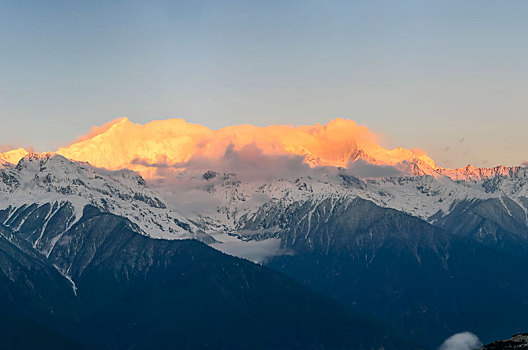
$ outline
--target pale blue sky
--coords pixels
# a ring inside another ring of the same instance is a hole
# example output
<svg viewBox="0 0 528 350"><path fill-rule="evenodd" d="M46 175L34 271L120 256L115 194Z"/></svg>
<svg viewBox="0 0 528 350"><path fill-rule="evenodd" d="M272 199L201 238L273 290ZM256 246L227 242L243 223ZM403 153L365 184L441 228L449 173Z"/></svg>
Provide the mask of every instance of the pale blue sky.
<svg viewBox="0 0 528 350"><path fill-rule="evenodd" d="M155 119L178 117L214 128L241 123L261 125L280 123L307 124L324 123L336 117L351 118L384 136L382 144L387 147L423 148L443 166L515 164L528 160L528 1L273 1L94 1L48 1L0 0L0 145L32 146L39 151L53 150L72 141L91 127L121 116L143 123Z"/></svg>

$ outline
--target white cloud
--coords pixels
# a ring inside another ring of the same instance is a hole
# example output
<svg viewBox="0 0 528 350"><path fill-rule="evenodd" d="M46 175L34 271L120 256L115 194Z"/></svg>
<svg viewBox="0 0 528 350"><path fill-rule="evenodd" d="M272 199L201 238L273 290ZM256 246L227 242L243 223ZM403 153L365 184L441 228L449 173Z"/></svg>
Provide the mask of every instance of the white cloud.
<svg viewBox="0 0 528 350"><path fill-rule="evenodd" d="M281 243L279 238L272 238L259 241L243 241L235 237L224 235L212 235L218 242L211 245L213 247L227 254L247 259L256 263L263 263L268 259L274 256L291 254L291 253L281 248Z"/></svg>
<svg viewBox="0 0 528 350"><path fill-rule="evenodd" d="M480 348L482 344L479 339L476 335L470 332L464 332L458 333L453 335L444 341L439 350L474 350Z"/></svg>

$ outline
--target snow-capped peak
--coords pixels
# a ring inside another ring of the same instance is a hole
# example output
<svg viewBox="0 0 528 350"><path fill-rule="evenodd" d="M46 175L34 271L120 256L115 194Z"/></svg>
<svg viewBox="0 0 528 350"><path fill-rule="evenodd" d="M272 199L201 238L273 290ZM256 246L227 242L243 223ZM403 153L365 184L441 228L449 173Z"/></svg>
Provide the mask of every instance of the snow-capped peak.
<svg viewBox="0 0 528 350"><path fill-rule="evenodd" d="M94 205L102 210L126 217L136 224L144 233L156 238L193 238L199 230L179 213L169 208L159 196L148 187L140 175L130 170L109 171L92 167L87 163L71 161L60 155L49 153L42 154L34 153L28 153L18 163L15 167L6 167L0 170L0 208L11 208L12 211L24 205L69 202L75 209L75 215L78 220L82 216L83 208L88 204Z"/></svg>

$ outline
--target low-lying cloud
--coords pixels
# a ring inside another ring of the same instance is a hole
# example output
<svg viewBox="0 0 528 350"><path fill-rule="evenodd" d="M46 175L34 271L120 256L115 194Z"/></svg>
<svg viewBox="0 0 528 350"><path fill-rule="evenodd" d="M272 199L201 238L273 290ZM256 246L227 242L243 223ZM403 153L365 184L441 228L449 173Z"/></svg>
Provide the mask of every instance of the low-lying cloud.
<svg viewBox="0 0 528 350"><path fill-rule="evenodd" d="M217 158L202 156L200 155L191 157L187 162L171 163L160 161L154 163L150 163L144 159L133 159L132 164L140 165L155 169L155 177L160 178L165 178L172 173L179 173L183 171L190 172L200 172L209 170L221 173L235 173L239 179L249 180L256 179L265 179L277 177L285 177L298 176L311 170L310 166L304 162L304 157L295 155L266 155L260 148L253 144L248 145L239 150L235 150L234 144L230 144L226 148L222 156Z"/></svg>
<svg viewBox="0 0 528 350"><path fill-rule="evenodd" d="M227 254L247 259L256 263L264 263L268 259L274 256L291 254L288 252L281 248L281 241L277 238L273 238L256 241L244 241L229 237L223 236L222 239L229 238L221 242L212 244L211 246Z"/></svg>
<svg viewBox="0 0 528 350"><path fill-rule="evenodd" d="M482 344L478 337L474 334L470 332L464 332L458 333L453 335L444 341L439 350L472 350L479 349L482 345Z"/></svg>

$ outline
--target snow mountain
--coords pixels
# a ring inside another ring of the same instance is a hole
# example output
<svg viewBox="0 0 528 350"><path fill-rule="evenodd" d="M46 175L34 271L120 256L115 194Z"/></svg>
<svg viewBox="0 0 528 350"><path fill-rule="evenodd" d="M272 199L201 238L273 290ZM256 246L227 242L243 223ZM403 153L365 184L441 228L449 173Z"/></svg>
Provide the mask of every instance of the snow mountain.
<svg viewBox="0 0 528 350"><path fill-rule="evenodd" d="M101 273L121 281L144 281L149 272L170 264L186 248L188 239L199 240L222 252L256 261L281 272L310 288L338 300L352 309L388 324L407 337L433 348L449 335L462 329L474 330L484 340L503 337L519 329L528 328L527 310L528 280L524 266L528 263L528 170L522 167L481 169L469 167L454 170L440 169L418 158L387 168L362 151L350 168L320 167L306 168L306 173L283 173L227 172L222 168L191 168L175 173L163 180L147 180L131 170L108 171L52 154L27 154L15 165L4 161L0 166L0 220L6 242L33 254L40 263L53 266L47 274L66 283L72 295L88 290ZM200 260L200 253L186 258Z"/></svg>
<svg viewBox="0 0 528 350"><path fill-rule="evenodd" d="M519 329L528 329L527 304L528 287L526 269L528 262L527 190L528 174L526 168L459 169L451 172L436 170L418 160L404 165L407 170L396 176L360 177L354 175L353 169L315 168L305 174L292 177L249 178L213 169L201 172L183 172L171 183L175 192L184 193L188 201L174 204L181 211L196 207L201 209L185 215L216 240L212 246L230 254L247 257L280 271L315 290L330 296L363 313L392 325L407 336L433 348L449 335L466 328L474 331L485 341L506 336ZM171 187L161 187L168 194Z"/></svg>
<svg viewBox="0 0 528 350"><path fill-rule="evenodd" d="M205 231L212 235L220 231L231 233L238 236L246 234L242 230L250 221L254 223L265 216L267 211L281 211L295 203L299 207L307 203L313 207L324 202L348 201L358 198L369 201L383 208L390 208L414 216L438 227L452 227L456 217L472 213L486 218L507 229L524 240L528 238L526 234L528 206L528 169L521 167L498 167L487 169L478 169L470 167L455 170L435 169L417 159L413 164L403 164L408 171L396 176L358 178L352 170L339 168L315 170L308 174L289 178L283 177L267 179L239 179L235 173L225 174L212 169L203 173L181 173L179 182L190 184L194 195L198 192L216 205L201 206L199 211L187 215ZM502 240L490 226L473 223L473 227L483 240ZM253 231L247 233L247 240L262 238L266 236ZM309 223L314 212L307 212ZM179 210L185 210L185 201ZM462 230L454 228L457 232Z"/></svg>
<svg viewBox="0 0 528 350"><path fill-rule="evenodd" d="M71 161L59 155L53 154L32 154L25 155L16 166L6 162L0 165L0 209L3 213L5 225L15 230L22 229L27 219L39 219L39 227L32 235L33 244L46 254L50 252L59 237L48 237L46 229L48 224L53 224L58 216L64 216L63 223L65 232L72 227L82 216L85 205L92 205L104 211L125 217L138 226L138 231L150 237L173 239L197 238L208 239L200 233L199 229L180 214L167 206L157 193L151 190L140 175L130 170L110 171L95 168L86 163Z"/></svg>
<svg viewBox="0 0 528 350"><path fill-rule="evenodd" d="M197 240L213 242L198 226L174 210L149 188L140 176L130 171L109 172L51 154L28 154L15 165L3 164L0 171L3 208L0 213L0 317L2 348L105 349L141 349L164 348L191 349L350 349L422 349L416 345L390 332L335 300L315 292L268 268L224 254ZM31 337L20 330L32 331Z"/></svg>

